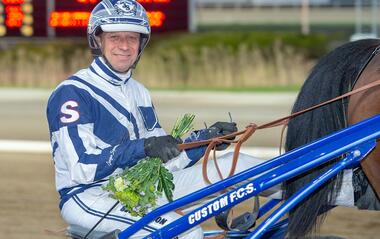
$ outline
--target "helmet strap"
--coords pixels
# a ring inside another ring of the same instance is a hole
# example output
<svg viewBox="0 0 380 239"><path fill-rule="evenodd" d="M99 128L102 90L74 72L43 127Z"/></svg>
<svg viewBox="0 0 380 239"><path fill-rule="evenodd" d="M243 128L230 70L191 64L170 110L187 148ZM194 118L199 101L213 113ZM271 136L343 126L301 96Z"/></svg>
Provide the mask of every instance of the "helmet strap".
<svg viewBox="0 0 380 239"><path fill-rule="evenodd" d="M95 46L91 48L91 52L94 58L98 57L103 55L101 48L101 43L98 42L101 41L99 36L97 32L97 35L96 36L91 39L93 39L92 41Z"/></svg>

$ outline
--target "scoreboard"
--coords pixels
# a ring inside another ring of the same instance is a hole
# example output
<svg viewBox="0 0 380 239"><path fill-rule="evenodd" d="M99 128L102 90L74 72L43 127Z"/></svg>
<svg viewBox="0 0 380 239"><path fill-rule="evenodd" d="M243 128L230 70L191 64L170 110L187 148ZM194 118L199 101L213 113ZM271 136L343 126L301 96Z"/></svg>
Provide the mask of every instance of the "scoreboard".
<svg viewBox="0 0 380 239"><path fill-rule="evenodd" d="M45 24L46 18L46 2L43 0L0 0L0 36L41 36L46 35L46 28Z"/></svg>
<svg viewBox="0 0 380 239"><path fill-rule="evenodd" d="M86 29L91 11L100 0L0 0L0 37L78 37L86 35ZM189 0L136 0L142 4L147 11L151 26L153 32L184 31L189 30Z"/></svg>

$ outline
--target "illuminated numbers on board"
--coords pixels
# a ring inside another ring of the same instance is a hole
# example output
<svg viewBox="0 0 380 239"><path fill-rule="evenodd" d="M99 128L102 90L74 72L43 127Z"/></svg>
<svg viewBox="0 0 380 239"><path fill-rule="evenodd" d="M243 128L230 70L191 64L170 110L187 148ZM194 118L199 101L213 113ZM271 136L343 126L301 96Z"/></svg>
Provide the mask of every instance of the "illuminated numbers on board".
<svg viewBox="0 0 380 239"><path fill-rule="evenodd" d="M85 37L86 33L86 29L91 12L94 7L101 0L0 0L0 37L73 37ZM188 13L188 0L136 0L144 6L147 12L153 32L187 31L189 22Z"/></svg>
<svg viewBox="0 0 380 239"><path fill-rule="evenodd" d="M87 27L89 17L91 12L75 11L71 12L65 11L55 11L50 14L49 22L49 26L54 28L61 27ZM148 17L150 21L150 24L152 28L158 27L162 27L166 18L166 14L161 11L147 11ZM137 0L142 4L150 4L155 3L168 4L173 0ZM95 4L99 2L99 0L76 0L77 3L84 4Z"/></svg>
<svg viewBox="0 0 380 239"><path fill-rule="evenodd" d="M7 34L7 29L18 29L21 35L26 36L32 36L34 32L33 27L33 21L34 23L33 14L33 9L32 0L2 0L0 7L0 36L3 36Z"/></svg>

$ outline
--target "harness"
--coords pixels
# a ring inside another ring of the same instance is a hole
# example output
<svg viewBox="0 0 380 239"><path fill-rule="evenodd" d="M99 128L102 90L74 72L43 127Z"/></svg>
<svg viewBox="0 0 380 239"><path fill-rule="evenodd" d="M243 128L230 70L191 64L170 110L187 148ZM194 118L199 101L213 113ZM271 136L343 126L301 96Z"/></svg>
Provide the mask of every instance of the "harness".
<svg viewBox="0 0 380 239"><path fill-rule="evenodd" d="M223 143L235 144L232 165L228 177L234 175L239 155L240 149L243 143L249 139L257 130L275 127L279 126L283 126L280 145L282 145L283 134L285 129L289 122L289 120L298 116L334 102L341 100L343 105L345 127L349 126L348 125L346 108L348 104L348 97L380 85L380 80L377 80L354 90L356 84L364 71L372 60L380 51L380 46L377 46L360 70L347 93L300 111L291 114L285 117L260 125L251 122L245 129L225 136L197 142L187 143L179 145L179 149L188 149L205 145L208 145L204 158L202 168L203 179L209 184L211 184L208 175L207 168L207 164L209 160L211 151L213 151L213 158L217 172L221 180L223 180L223 178L216 159L215 149L218 144ZM216 223L223 229L229 231L234 230L245 231L254 226L258 215L259 204L258 197L254 197L254 207L251 213L247 212L231 220L229 219L230 209L223 212L215 217ZM353 172L355 173L359 173L363 169L359 168ZM355 201L359 196L356 190L355 195ZM238 139L230 140L232 138L236 138Z"/></svg>

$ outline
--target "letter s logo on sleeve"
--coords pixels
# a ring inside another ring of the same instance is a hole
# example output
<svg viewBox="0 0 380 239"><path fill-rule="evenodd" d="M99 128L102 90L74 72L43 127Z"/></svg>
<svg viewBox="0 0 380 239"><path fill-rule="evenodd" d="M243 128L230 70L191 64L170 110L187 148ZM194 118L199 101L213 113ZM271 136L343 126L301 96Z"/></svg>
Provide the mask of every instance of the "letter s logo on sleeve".
<svg viewBox="0 0 380 239"><path fill-rule="evenodd" d="M61 106L61 112L64 116L63 115L60 119L62 123L72 123L78 120L80 115L78 111L74 108L78 107L78 103L74 101L71 100L66 102Z"/></svg>

